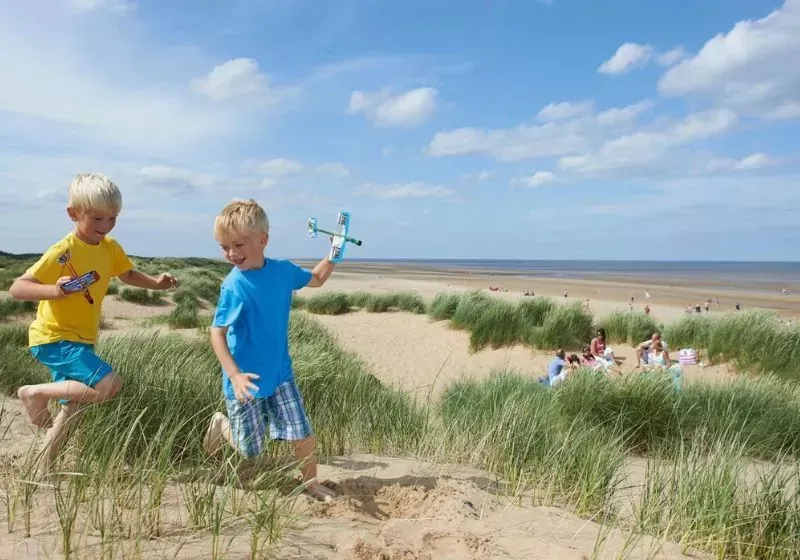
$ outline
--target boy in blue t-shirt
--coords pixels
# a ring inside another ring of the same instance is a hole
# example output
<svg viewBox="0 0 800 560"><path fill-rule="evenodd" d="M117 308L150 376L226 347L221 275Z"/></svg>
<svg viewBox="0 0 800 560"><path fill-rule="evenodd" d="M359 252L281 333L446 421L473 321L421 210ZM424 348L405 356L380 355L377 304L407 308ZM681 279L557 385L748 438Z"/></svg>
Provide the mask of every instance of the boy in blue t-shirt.
<svg viewBox="0 0 800 560"><path fill-rule="evenodd" d="M335 497L333 491L316 482L315 439L295 380L288 348L288 327L293 291L306 286L321 287L335 268L330 254L316 265L311 273L289 261L265 258L264 251L269 239L269 223L265 210L253 200L234 200L223 209L214 224L214 237L221 244L225 259L235 266L223 281L211 329L211 343L223 370L223 389L228 417L218 412L214 414L202 444L208 453L215 454L225 441L245 457L255 457L262 452L268 428L271 439L293 441L295 457L303 463L301 471L307 486L306 491L319 500L330 501Z"/></svg>

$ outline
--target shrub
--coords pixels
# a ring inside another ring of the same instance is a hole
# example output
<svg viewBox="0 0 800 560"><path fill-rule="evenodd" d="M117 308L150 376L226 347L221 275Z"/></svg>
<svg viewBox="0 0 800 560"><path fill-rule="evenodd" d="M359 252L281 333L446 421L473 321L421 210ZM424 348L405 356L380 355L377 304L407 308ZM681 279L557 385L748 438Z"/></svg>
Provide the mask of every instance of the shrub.
<svg viewBox="0 0 800 560"><path fill-rule="evenodd" d="M536 347L544 349L571 348L577 348L590 341L593 333L593 319L583 308L580 302L575 302L568 304L555 306L546 316L544 322L541 326L534 329L533 338Z"/></svg>
<svg viewBox="0 0 800 560"><path fill-rule="evenodd" d="M457 308L462 296L457 293L438 293L434 298L429 309L429 314L433 320L448 320L452 318Z"/></svg>
<svg viewBox="0 0 800 560"><path fill-rule="evenodd" d="M352 292L347 294L348 299L350 307L359 308L366 308L369 303L376 295L368 292L358 291L360 292Z"/></svg>
<svg viewBox="0 0 800 560"><path fill-rule="evenodd" d="M658 325L652 317L639 312L623 311L617 311L602 319L598 327L604 328L606 332L606 338L609 343L626 343L634 345L651 337L655 331L660 330ZM665 337L671 345L673 342Z"/></svg>
<svg viewBox="0 0 800 560"><path fill-rule="evenodd" d="M158 305L163 304L162 294L157 291L151 291L143 288L127 287L121 289L117 297L121 300L142 305Z"/></svg>
<svg viewBox="0 0 800 560"><path fill-rule="evenodd" d="M311 313L317 314L336 315L347 313L350 310L348 298L344 293L336 292L329 292L312 296L305 302L305 310Z"/></svg>
<svg viewBox="0 0 800 560"><path fill-rule="evenodd" d="M199 326L198 317L198 304L196 300L182 299L171 312L168 317L168 323L171 328L178 329L196 328Z"/></svg>
<svg viewBox="0 0 800 560"><path fill-rule="evenodd" d="M8 317L22 314L35 312L37 308L37 303L32 301L23 301L8 297L2 297L0 300L0 319L4 319Z"/></svg>

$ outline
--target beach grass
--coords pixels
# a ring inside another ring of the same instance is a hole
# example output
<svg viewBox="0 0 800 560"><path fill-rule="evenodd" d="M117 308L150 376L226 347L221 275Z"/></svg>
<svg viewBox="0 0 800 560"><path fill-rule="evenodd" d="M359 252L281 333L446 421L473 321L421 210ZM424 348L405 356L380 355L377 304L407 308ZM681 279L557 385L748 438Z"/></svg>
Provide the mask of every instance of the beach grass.
<svg viewBox="0 0 800 560"><path fill-rule="evenodd" d="M625 343L635 345L650 338L653 333L662 329L657 323L654 318L639 312L625 311L617 311L599 320L597 327L605 329L607 341L612 344ZM675 342L670 338L671 343Z"/></svg>
<svg viewBox="0 0 800 560"><path fill-rule="evenodd" d="M797 380L797 364L800 359L800 327L796 325L787 325L774 313L766 311L749 311L718 316L689 315L666 326L663 335L670 345L677 348L688 347L704 350L710 363L727 361L732 363L741 370L759 373L772 373L790 379Z"/></svg>
<svg viewBox="0 0 800 560"><path fill-rule="evenodd" d="M119 292L117 296L120 300L141 305L163 305L164 303L163 294L158 291L135 287L126 287L119 290Z"/></svg>
<svg viewBox="0 0 800 560"><path fill-rule="evenodd" d="M20 301L7 296L2 296L0 299L0 320L19 315L35 313L37 306L36 302L28 301Z"/></svg>
<svg viewBox="0 0 800 560"><path fill-rule="evenodd" d="M799 496L796 463L800 452L800 388L772 377L717 386L692 385L676 392L666 376L648 375L612 380L584 371L554 390L512 372L496 372L486 380L454 382L437 401L416 402L402 391L384 386L358 357L341 349L333 336L309 314L293 312L290 321L290 349L298 381L317 436L320 456L375 453L473 465L497 473L510 496L530 495L536 504L564 506L580 514L671 539L716 554L746 558L789 558L796 548ZM130 546L141 546L176 529L166 504L174 503L177 484L181 506L193 523L193 534L209 534L219 557L226 556L225 529L246 527L253 547L264 550L280 536L292 507L292 497L278 493L294 470L274 460L291 453L284 442L270 442L259 470L262 486L241 488L240 468L247 463L230 453L221 461L205 456L200 444L211 413L223 409L219 391L220 369L206 336L191 337L145 333L107 336L98 345L98 352L117 369L127 384L118 398L83 412L57 466L60 477L53 484L35 487L27 498L21 489L13 498L18 508L26 500L35 516L37 502L56 504L64 546L78 549L88 534L108 535L108 547L121 527L130 532ZM48 372L29 357L25 328L4 324L0 328L0 388L9 395L22 383L48 380ZM628 456L647 457L649 467L631 513L624 516L618 505L627 491L623 480ZM743 474L755 459L771 461L754 483Z"/></svg>
<svg viewBox="0 0 800 560"><path fill-rule="evenodd" d="M311 313L327 315L338 315L350 312L350 304L346 294L338 292L329 292L314 295L304 301L303 309Z"/></svg>

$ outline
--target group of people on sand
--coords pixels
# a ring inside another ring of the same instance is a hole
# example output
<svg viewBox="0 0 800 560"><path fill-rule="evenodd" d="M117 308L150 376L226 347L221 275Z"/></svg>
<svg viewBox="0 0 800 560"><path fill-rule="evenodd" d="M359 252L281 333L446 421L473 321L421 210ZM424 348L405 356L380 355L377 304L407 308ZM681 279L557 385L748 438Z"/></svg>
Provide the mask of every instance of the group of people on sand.
<svg viewBox="0 0 800 560"><path fill-rule="evenodd" d="M596 335L591 341L589 345L583 347L580 356L573 354L567 356L564 349L558 349L555 356L550 362L547 369L547 375L539 378L540 383L551 386L556 386L566 381L572 375L583 369L609 376L619 376L622 372L612 349L606 343L606 331L602 328L598 328ZM637 370L663 371L670 375L676 388L680 389L682 374L680 365L672 363L667 349L667 345L659 331L655 331L647 340L643 341L636 346Z"/></svg>
<svg viewBox="0 0 800 560"><path fill-rule="evenodd" d="M335 492L316 481L315 437L295 380L288 348L288 321L293 292L304 287L321 287L334 270L337 248L332 240L330 252L310 271L287 260L268 258L263 255L269 239L269 220L263 208L253 200L235 200L226 205L213 222L213 235L232 268L222 283L211 329L211 345L219 362L226 415L216 411L211 417L202 444L208 454L218 454L226 443L243 457L255 457L263 451L266 438L292 441L305 492L322 501L334 500ZM51 371L52 382L19 387L18 396L33 426L48 430L36 468L42 473L50 470L76 416L84 407L117 397L123 389L123 379L115 369L95 352L103 301L112 277L131 286L162 291L177 287L177 278L167 272L154 277L137 270L119 243L108 235L116 224L123 200L118 186L102 174L78 174L68 187L67 213L75 228L49 248L9 289L14 299L39 302L37 314L29 329L29 346L32 356ZM62 405L54 419L49 410L51 400Z"/></svg>

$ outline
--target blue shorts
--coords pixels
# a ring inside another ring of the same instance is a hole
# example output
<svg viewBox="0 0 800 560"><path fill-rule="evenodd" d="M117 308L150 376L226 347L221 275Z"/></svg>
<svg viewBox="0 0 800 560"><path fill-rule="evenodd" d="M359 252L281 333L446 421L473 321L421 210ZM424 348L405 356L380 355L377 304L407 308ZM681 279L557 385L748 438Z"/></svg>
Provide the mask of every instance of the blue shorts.
<svg viewBox="0 0 800 560"><path fill-rule="evenodd" d="M37 360L50 369L53 381L57 382L70 380L79 382L92 388L113 370L110 365L97 356L92 345L68 341L49 343L30 347L31 353Z"/></svg>
<svg viewBox="0 0 800 560"><path fill-rule="evenodd" d="M268 424L270 438L277 440L300 440L313 435L310 421L305 411L303 401L293 378L279 385L272 397L256 398L244 402L234 399L226 399L226 405L232 436L239 452L248 457L259 456L263 450Z"/></svg>

